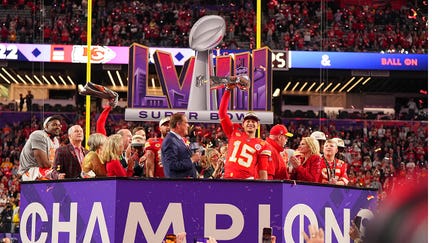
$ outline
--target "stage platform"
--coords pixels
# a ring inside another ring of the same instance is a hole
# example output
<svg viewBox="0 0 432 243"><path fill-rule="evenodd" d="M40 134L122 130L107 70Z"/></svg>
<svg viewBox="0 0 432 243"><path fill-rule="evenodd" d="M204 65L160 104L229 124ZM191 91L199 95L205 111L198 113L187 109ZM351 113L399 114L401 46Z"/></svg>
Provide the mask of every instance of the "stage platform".
<svg viewBox="0 0 432 243"><path fill-rule="evenodd" d="M166 234L187 231L187 242L193 242L195 237L211 236L216 238L219 243L231 242L235 243L254 242L260 243L262 228L271 226L278 242L303 242L301 231L306 229L311 222L325 229L325 242L350 242L349 234L350 222L357 214L374 209L376 202L376 190L287 181L202 180L187 180L128 178L104 178L102 179L84 179L52 181L23 182L21 186L20 233L21 242L140 242L161 243Z"/></svg>

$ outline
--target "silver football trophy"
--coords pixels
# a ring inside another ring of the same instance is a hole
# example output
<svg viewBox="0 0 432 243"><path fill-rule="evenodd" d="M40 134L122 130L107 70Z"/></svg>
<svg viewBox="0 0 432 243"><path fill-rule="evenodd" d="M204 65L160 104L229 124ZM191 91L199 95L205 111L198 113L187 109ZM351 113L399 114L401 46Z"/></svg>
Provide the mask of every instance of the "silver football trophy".
<svg viewBox="0 0 432 243"><path fill-rule="evenodd" d="M118 100L118 93L109 89L109 88L105 87L101 85L95 84L91 82L87 82L85 86L79 85L78 86L78 90L80 95L89 95L95 97L104 99L108 99L109 101L110 106L114 107L117 106Z"/></svg>
<svg viewBox="0 0 432 243"><path fill-rule="evenodd" d="M196 86L199 87L203 85L208 82L210 82L210 89L217 89L227 87L233 85L234 85L238 88L243 91L245 91L249 89L250 85L249 77L247 76L230 76L226 77L210 76L209 80L205 79L204 75L201 75L196 78Z"/></svg>

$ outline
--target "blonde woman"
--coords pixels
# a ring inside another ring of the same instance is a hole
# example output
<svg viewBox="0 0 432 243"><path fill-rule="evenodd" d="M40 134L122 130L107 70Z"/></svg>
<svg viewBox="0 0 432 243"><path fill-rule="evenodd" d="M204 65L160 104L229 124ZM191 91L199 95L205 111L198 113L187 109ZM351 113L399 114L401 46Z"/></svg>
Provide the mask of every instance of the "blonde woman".
<svg viewBox="0 0 432 243"><path fill-rule="evenodd" d="M221 159L221 155L217 149L211 148L207 148L205 152L205 156L204 158L205 164L201 173L201 177L204 178L208 178L212 179L216 178L220 178L222 175L221 171L222 171L223 164L223 160Z"/></svg>
<svg viewBox="0 0 432 243"><path fill-rule="evenodd" d="M296 152L289 160L293 168L292 175L291 173L290 179L312 182L318 182L319 180L321 170L320 147L318 142L315 138L309 137L303 137L297 150L299 155L296 156Z"/></svg>
<svg viewBox="0 0 432 243"><path fill-rule="evenodd" d="M107 140L106 136L100 133L94 133L89 136L88 144L90 152L86 154L83 160L82 165L82 169L81 176L82 178L105 177L106 175L106 171L105 166L102 162L100 157L104 144Z"/></svg>
<svg viewBox="0 0 432 243"><path fill-rule="evenodd" d="M108 137L108 139L104 145L102 150L102 154L101 158L106 168L107 176L114 177L125 177L133 175L133 169L134 161L129 159L126 172L120 161L120 158L124 150L123 139L122 135L118 134L115 134Z"/></svg>

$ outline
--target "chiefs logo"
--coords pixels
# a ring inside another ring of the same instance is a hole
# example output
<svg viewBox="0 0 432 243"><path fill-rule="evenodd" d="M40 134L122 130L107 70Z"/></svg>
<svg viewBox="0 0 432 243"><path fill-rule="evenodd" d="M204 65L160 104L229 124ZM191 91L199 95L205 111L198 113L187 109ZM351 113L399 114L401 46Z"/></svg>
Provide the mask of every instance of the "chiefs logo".
<svg viewBox="0 0 432 243"><path fill-rule="evenodd" d="M262 146L260 144L256 144L255 147L256 150L261 150Z"/></svg>
<svg viewBox="0 0 432 243"><path fill-rule="evenodd" d="M154 145L157 147L158 149L161 145L159 143Z"/></svg>

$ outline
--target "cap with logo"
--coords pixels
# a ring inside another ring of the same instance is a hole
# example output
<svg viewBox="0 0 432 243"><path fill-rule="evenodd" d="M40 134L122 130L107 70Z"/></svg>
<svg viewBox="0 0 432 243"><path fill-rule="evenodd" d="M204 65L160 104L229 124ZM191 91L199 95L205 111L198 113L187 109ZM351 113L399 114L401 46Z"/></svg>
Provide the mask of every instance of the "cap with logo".
<svg viewBox="0 0 432 243"><path fill-rule="evenodd" d="M244 115L243 120L244 121L249 119L253 120L258 121L260 121L259 117L253 112L248 112Z"/></svg>
<svg viewBox="0 0 432 243"><path fill-rule="evenodd" d="M159 126L161 126L165 123L170 121L170 116L168 116L166 117L161 119L159 123Z"/></svg>
<svg viewBox="0 0 432 243"><path fill-rule="evenodd" d="M345 146L344 141L340 138L333 138L333 140L335 140L338 147L345 148Z"/></svg>
<svg viewBox="0 0 432 243"><path fill-rule="evenodd" d="M288 132L288 131L285 125L280 124L276 124L278 125L273 126L270 131L270 134L273 135L284 135L288 137L292 137L293 135L292 133Z"/></svg>
<svg viewBox="0 0 432 243"><path fill-rule="evenodd" d="M314 132L309 136L312 137L318 140L322 140L324 141L326 140L326 136L323 132L319 131L316 131Z"/></svg>

